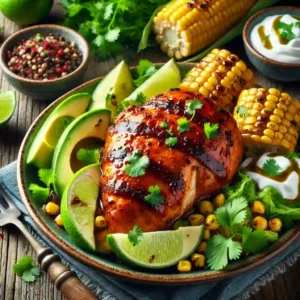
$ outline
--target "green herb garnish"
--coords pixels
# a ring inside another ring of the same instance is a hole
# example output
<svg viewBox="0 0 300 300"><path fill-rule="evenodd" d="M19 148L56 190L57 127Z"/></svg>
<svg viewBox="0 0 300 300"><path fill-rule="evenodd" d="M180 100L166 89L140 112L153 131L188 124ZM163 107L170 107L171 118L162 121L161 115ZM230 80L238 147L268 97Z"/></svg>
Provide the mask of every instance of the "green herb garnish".
<svg viewBox="0 0 300 300"><path fill-rule="evenodd" d="M157 69L153 64L153 63L148 60L144 59L143 59L139 61L139 64L137 70L137 75L138 75L136 79L134 79L134 84L136 88L140 86L141 85L157 71Z"/></svg>
<svg viewBox="0 0 300 300"><path fill-rule="evenodd" d="M263 164L263 168L262 168L264 172L268 175L273 176L278 176L281 172L281 168L278 164L274 158L270 158Z"/></svg>
<svg viewBox="0 0 300 300"><path fill-rule="evenodd" d="M192 116L190 120L192 120L194 118L196 111L196 109L201 109L203 107L203 103L199 100L198 99L195 99L191 100L187 100L186 103L186 109L185 111Z"/></svg>
<svg viewBox="0 0 300 300"><path fill-rule="evenodd" d="M296 22L288 24L288 23L283 22L279 22L278 25L278 27L280 34L281 37L288 41L290 41L296 38L296 36L293 31L293 28L300 28L300 22Z"/></svg>
<svg viewBox="0 0 300 300"><path fill-rule="evenodd" d="M237 106L236 110L237 114L241 117L246 117L248 114L248 109L244 106Z"/></svg>
<svg viewBox="0 0 300 300"><path fill-rule="evenodd" d="M170 137L166 139L165 144L170 147L172 147L176 145L178 141L178 138L176 137Z"/></svg>
<svg viewBox="0 0 300 300"><path fill-rule="evenodd" d="M161 128L166 129L168 128L168 123L166 122L161 122L160 125Z"/></svg>
<svg viewBox="0 0 300 300"><path fill-rule="evenodd" d="M127 175L131 177L136 177L143 176L145 173L145 171L149 164L149 158L146 156L141 156L141 152L139 149L137 152L130 157L128 159L129 164L124 167L126 168L124 168Z"/></svg>
<svg viewBox="0 0 300 300"><path fill-rule="evenodd" d="M182 118L180 118L177 122L178 126L177 128L180 133L182 133L186 131L190 130L191 127L189 121L184 117Z"/></svg>
<svg viewBox="0 0 300 300"><path fill-rule="evenodd" d="M204 123L204 131L207 139L212 139L216 137L217 137L218 133L219 126L220 125L216 124L211 125L209 122L205 122L207 123Z"/></svg>
<svg viewBox="0 0 300 300"><path fill-rule="evenodd" d="M154 205L159 205L163 203L164 202L164 198L161 194L161 190L159 185L152 185L154 186L150 186L148 190L149 193L150 194L144 197L145 202L149 203L150 204L156 206Z"/></svg>
<svg viewBox="0 0 300 300"><path fill-rule="evenodd" d="M19 259L16 264L13 265L14 272L19 276L26 282L33 282L37 279L36 278L40 276L40 268L35 265L34 265L32 257L28 255L27 255L22 258Z"/></svg>
<svg viewBox="0 0 300 300"><path fill-rule="evenodd" d="M84 162L86 166L87 165L98 163L101 161L101 157L103 152L103 147L101 147L97 149L80 149L77 153L77 158L78 160Z"/></svg>
<svg viewBox="0 0 300 300"><path fill-rule="evenodd" d="M31 191L33 199L39 202L44 203L48 198L51 191L50 186L53 182L53 170L51 169L41 169L38 171L38 175L40 180L47 187L44 187L34 183L30 184L29 189Z"/></svg>
<svg viewBox="0 0 300 300"><path fill-rule="evenodd" d="M135 246L140 243L143 238L143 234L141 229L138 225L134 225L133 229L132 230L128 232L128 238L131 243Z"/></svg>

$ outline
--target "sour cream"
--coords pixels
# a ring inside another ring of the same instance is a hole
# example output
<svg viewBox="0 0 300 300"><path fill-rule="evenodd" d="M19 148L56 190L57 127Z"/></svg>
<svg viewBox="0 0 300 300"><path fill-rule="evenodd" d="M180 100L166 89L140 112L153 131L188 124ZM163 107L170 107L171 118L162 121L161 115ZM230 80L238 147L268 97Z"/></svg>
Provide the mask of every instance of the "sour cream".
<svg viewBox="0 0 300 300"><path fill-rule="evenodd" d="M279 62L290 63L300 63L300 19L295 18L290 15L286 14L287 15L277 15L268 17L254 27L250 34L250 39L253 46L257 51L268 58Z"/></svg>
<svg viewBox="0 0 300 300"><path fill-rule="evenodd" d="M282 195L286 200L294 201L300 199L300 181L299 177L300 173L300 159L290 160L283 156L274 156L274 154L268 154L268 153L256 158L249 158L244 161L240 167L242 172L245 173L252 179L256 182L260 190L262 190L269 186L276 188ZM280 168L280 174L277 176L270 176L263 171L263 166L270 158L274 159Z"/></svg>

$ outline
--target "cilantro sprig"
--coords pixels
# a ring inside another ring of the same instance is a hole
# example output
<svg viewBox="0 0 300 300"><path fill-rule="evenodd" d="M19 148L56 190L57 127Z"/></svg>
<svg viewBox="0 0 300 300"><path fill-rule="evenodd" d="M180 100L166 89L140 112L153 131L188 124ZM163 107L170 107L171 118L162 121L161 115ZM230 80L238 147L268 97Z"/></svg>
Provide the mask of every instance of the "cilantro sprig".
<svg viewBox="0 0 300 300"><path fill-rule="evenodd" d="M300 21L291 23L287 23L279 21L281 22L278 23L278 27L280 34L281 37L288 41L290 41L296 38L296 36L294 32L293 33L293 28L300 28Z"/></svg>
<svg viewBox="0 0 300 300"><path fill-rule="evenodd" d="M43 203L48 199L50 192L51 192L50 187L53 182L53 170L51 169L39 169L38 174L40 181L46 186L42 186L34 183L30 184L29 189L31 192L33 199L38 202Z"/></svg>
<svg viewBox="0 0 300 300"><path fill-rule="evenodd" d="M127 161L130 163L124 167L126 168L124 168L127 175L131 177L136 177L143 176L149 164L149 158L146 156L142 156L142 154L140 150L139 149L136 153L129 157Z"/></svg>
<svg viewBox="0 0 300 300"><path fill-rule="evenodd" d="M174 147L178 142L178 138L176 137L170 137L166 139L165 144L169 147Z"/></svg>
<svg viewBox="0 0 300 300"><path fill-rule="evenodd" d="M143 59L139 61L139 64L137 70L137 75L134 79L134 84L136 88L143 84L143 83L155 73L156 73L157 69L153 64L153 63L146 59Z"/></svg>
<svg viewBox="0 0 300 300"><path fill-rule="evenodd" d="M88 165L98 163L102 160L101 159L103 151L103 147L101 147L97 149L86 149L82 148L78 150L77 154L77 158L80 162L81 161L86 165Z"/></svg>
<svg viewBox="0 0 300 300"><path fill-rule="evenodd" d="M203 103L199 100L198 99L195 99L191 100L187 100L186 103L186 107L185 111L189 114L191 115L190 121L191 120L194 118L196 111L196 109L201 109L203 107Z"/></svg>
<svg viewBox="0 0 300 300"><path fill-rule="evenodd" d="M178 125L177 130L181 133L185 132L189 130L190 130L191 127L189 121L188 122L187 118L183 117L183 118L178 119L177 123Z"/></svg>
<svg viewBox="0 0 300 300"><path fill-rule="evenodd" d="M22 258L19 259L16 264L13 265L14 272L19 276L26 282L34 282L40 275L40 268L35 265L34 265L32 257L28 255L27 255Z"/></svg>
<svg viewBox="0 0 300 300"><path fill-rule="evenodd" d="M138 225L134 225L133 229L132 230L128 232L128 238L131 243L135 246L141 242L143 238L143 234L141 229Z"/></svg>
<svg viewBox="0 0 300 300"><path fill-rule="evenodd" d="M208 122L207 122L205 123L204 124L204 132L206 136L207 139L212 139L216 137L217 137L218 133L219 125L217 124L212 124Z"/></svg>
<svg viewBox="0 0 300 300"><path fill-rule="evenodd" d="M154 206L162 204L164 202L164 198L162 194L161 193L161 189L159 185L152 185L154 186L150 186L148 190L149 194L148 195L144 197L145 202L146 202Z"/></svg>
<svg viewBox="0 0 300 300"><path fill-rule="evenodd" d="M277 162L274 158L270 158L263 164L263 168L262 168L264 172L268 175L273 176L278 176L281 172L282 171L280 166L279 166Z"/></svg>

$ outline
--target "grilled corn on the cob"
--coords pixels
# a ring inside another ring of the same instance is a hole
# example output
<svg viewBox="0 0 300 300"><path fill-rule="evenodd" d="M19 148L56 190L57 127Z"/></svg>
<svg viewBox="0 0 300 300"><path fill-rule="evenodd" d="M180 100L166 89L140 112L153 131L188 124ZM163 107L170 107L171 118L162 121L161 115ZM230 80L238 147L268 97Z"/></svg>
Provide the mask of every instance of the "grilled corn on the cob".
<svg viewBox="0 0 300 300"><path fill-rule="evenodd" d="M170 2L167 6L160 11L153 21L154 31L156 35L156 40L161 46L162 51L167 53L171 57L178 59L192 55L212 43L220 37L252 7L256 2L256 0L176 0Z"/></svg>
<svg viewBox="0 0 300 300"><path fill-rule="evenodd" d="M245 148L250 151L255 152L294 152L298 138L297 125L300 121L299 109L298 102L286 93L282 93L278 90L274 88L267 89L263 88L252 88L241 92L237 105L234 111L234 117L242 134Z"/></svg>
<svg viewBox="0 0 300 300"><path fill-rule="evenodd" d="M195 92L202 94L202 95L218 102L225 108L230 111L232 111L235 105L235 103L241 91L253 87L255 84L255 80L252 71L247 68L246 64L235 55L231 54L228 50L222 49L223 50L215 49L205 57L188 73L183 81L180 85L180 89Z"/></svg>

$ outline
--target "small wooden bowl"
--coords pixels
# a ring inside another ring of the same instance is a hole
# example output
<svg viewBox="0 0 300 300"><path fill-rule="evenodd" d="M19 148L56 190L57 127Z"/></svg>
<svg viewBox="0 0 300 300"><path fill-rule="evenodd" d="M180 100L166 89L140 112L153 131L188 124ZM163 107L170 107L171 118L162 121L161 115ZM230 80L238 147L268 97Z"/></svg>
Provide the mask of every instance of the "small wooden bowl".
<svg viewBox="0 0 300 300"><path fill-rule="evenodd" d="M87 66L89 55L89 47L87 42L80 34L73 30L63 26L55 25L49 24L51 25L40 25L29 27L19 31L8 38L3 44L0 50L0 65L3 71L5 77L12 86L22 93L31 97L37 100L54 100L75 87L82 83L83 77L87 68ZM75 70L66 76L64 77L48 81L34 80L26 79L19 76L10 71L7 66L7 51L12 49L15 45L23 39L26 40L36 35L38 33L45 35L52 33L58 33L67 40L76 43L83 56L83 60L80 66Z"/></svg>
<svg viewBox="0 0 300 300"><path fill-rule="evenodd" d="M276 6L260 11L251 17L246 23L243 30L243 39L246 53L249 59L256 68L264 75L275 80L285 82L294 82L300 80L300 64L295 64L279 62L268 58L263 55L255 49L252 45L250 38L250 34L254 27L268 16L290 14L299 18L300 18L300 8L291 6Z"/></svg>

